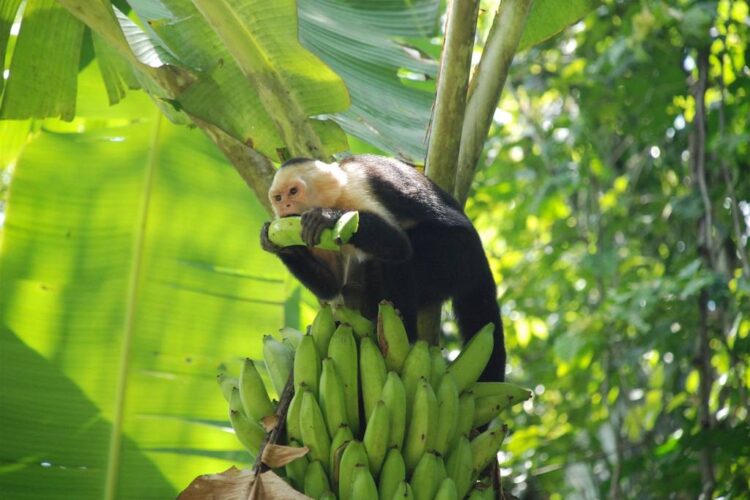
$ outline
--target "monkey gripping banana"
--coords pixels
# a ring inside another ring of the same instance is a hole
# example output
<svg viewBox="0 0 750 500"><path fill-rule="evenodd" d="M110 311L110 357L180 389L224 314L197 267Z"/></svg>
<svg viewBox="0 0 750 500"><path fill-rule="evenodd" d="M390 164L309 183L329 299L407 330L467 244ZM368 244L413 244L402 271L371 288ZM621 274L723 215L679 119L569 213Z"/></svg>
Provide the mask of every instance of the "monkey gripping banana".
<svg viewBox="0 0 750 500"><path fill-rule="evenodd" d="M322 307L305 334L292 328L281 328L279 339L267 335L262 342L265 366L246 358L239 368L239 378L223 373L217 379L229 407L229 419L241 444L255 457L267 436L263 426L274 421L264 418L278 411L272 398L281 395L293 372L293 389L279 443L309 450L277 471L295 488L313 498L359 500L488 498L493 494L484 472L496 457L508 429L498 415L532 396L529 390L505 382L478 382L493 349L492 324L483 327L467 344L453 363L447 363L440 350L420 340L411 345L399 314L388 301L380 303L376 324L352 309ZM267 392L264 381L266 374L271 383Z"/></svg>
<svg viewBox="0 0 750 500"><path fill-rule="evenodd" d="M349 241L349 240L357 231L359 223L359 213L355 211L347 212L341 216L332 229L326 229L322 231L320 241L315 247L326 250L339 250L341 246ZM276 219L270 222L268 229L268 237L271 242L280 247L295 246L304 246L305 244L301 236L301 216L290 216Z"/></svg>

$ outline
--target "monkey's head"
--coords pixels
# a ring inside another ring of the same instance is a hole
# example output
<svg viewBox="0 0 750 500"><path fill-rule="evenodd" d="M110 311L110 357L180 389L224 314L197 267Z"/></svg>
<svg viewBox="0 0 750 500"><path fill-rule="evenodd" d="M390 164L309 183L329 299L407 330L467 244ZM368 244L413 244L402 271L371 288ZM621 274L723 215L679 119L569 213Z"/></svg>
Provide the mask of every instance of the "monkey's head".
<svg viewBox="0 0 750 500"><path fill-rule="evenodd" d="M320 161L303 158L296 158L283 163L275 175L268 194L274 212L277 217L282 217L301 214L307 210L314 207L335 208L343 188L346 183L346 175L336 163L327 164Z"/></svg>

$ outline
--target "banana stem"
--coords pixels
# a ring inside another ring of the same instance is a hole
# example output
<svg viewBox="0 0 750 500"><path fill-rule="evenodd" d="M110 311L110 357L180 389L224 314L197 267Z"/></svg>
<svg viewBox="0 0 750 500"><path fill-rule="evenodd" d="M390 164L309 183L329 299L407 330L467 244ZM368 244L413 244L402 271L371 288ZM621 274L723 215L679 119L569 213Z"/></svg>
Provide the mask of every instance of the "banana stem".
<svg viewBox="0 0 750 500"><path fill-rule="evenodd" d="M284 428L286 417L291 400L294 394L293 379L293 370L291 370L288 379L280 396L278 405L275 413L276 419L276 425L272 431L267 433L259 448L253 468L253 477L258 478L258 475L269 468L263 463L262 459L265 449L268 444L276 444L278 441Z"/></svg>

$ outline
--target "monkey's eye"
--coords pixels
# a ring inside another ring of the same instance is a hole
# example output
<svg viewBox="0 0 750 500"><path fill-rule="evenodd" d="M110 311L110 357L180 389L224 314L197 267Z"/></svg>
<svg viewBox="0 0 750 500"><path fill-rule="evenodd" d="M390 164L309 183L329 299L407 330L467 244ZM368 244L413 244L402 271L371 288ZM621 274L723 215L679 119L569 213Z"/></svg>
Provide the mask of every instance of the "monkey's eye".
<svg viewBox="0 0 750 500"><path fill-rule="evenodd" d="M277 195L279 194L275 195L273 196L275 197L273 197L275 201L280 202L282 198L281 195Z"/></svg>
<svg viewBox="0 0 750 500"><path fill-rule="evenodd" d="M297 194L298 190L298 188L296 187L292 187L289 192L289 194L293 196L293 195Z"/></svg>

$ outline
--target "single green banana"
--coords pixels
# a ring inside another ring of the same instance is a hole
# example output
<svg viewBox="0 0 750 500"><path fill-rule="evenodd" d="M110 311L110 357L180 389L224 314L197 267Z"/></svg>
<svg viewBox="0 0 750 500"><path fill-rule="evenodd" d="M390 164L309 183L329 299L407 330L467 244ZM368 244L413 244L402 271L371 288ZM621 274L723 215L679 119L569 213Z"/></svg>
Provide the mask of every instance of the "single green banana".
<svg viewBox="0 0 750 500"><path fill-rule="evenodd" d="M238 387L232 389L229 401L229 410L239 411L243 416L247 417L244 412L244 409L241 400L240 392Z"/></svg>
<svg viewBox="0 0 750 500"><path fill-rule="evenodd" d="M409 339L405 328L401 319L391 303L387 301L381 301L379 307L377 326L377 337L380 349L384 356L387 369L401 374L402 367L410 349Z"/></svg>
<svg viewBox="0 0 750 500"><path fill-rule="evenodd" d="M315 342L320 359L327 357L328 345L331 337L336 328L335 322L331 306L327 304L321 307L316 316L310 328L310 332Z"/></svg>
<svg viewBox="0 0 750 500"><path fill-rule="evenodd" d="M465 346L457 358L452 362L447 371L453 374L460 393L475 383L485 368L489 360L493 350L494 341L493 337L494 327L493 323L488 323L474 335L471 339Z"/></svg>
<svg viewBox="0 0 750 500"><path fill-rule="evenodd" d="M331 476L333 484L338 484L339 472L339 463L344 450L345 445L353 439L353 436L351 431L347 425L341 425L333 436L331 444L330 465Z"/></svg>
<svg viewBox="0 0 750 500"><path fill-rule="evenodd" d="M406 480L406 468L401 451L395 448L391 448L387 453L380 473L379 482L379 486L380 500L390 500L394 495L400 483Z"/></svg>
<svg viewBox="0 0 750 500"><path fill-rule="evenodd" d="M298 391L300 386L304 383L316 398L318 394L319 379L321 372L321 362L317 352L313 338L309 335L305 335L300 342L295 354L294 363L294 385L295 391Z"/></svg>
<svg viewBox="0 0 750 500"><path fill-rule="evenodd" d="M277 395L281 395L288 380L293 367L294 357L295 353L290 344L282 342L270 336L263 337L263 355L266 365L266 367Z"/></svg>
<svg viewBox="0 0 750 500"><path fill-rule="evenodd" d="M287 438L291 441L293 440L298 442L302 442L302 435L300 425L300 419L302 399L304 390L300 390L295 392L291 400L287 410L286 421Z"/></svg>
<svg viewBox="0 0 750 500"><path fill-rule="evenodd" d="M436 500L457 500L459 499L457 490L456 485L453 479L447 476L440 484L438 488L437 492L434 498Z"/></svg>
<svg viewBox="0 0 750 500"><path fill-rule="evenodd" d="M304 494L312 498L318 498L325 492L330 490L328 478L323 464L317 460L313 460L308 464L304 478Z"/></svg>
<svg viewBox="0 0 750 500"><path fill-rule="evenodd" d="M366 465L357 464L354 470L354 477L352 483L352 490L350 496L351 499L356 500L378 500L378 493L376 484L372 474Z"/></svg>
<svg viewBox="0 0 750 500"><path fill-rule="evenodd" d="M360 376L361 390L365 413L365 420L369 419L372 412L376 404L381 398L381 394L386 381L386 366L383 357L375 343L371 338L365 337L360 342L360 371L359 369Z"/></svg>
<svg viewBox="0 0 750 500"><path fill-rule="evenodd" d="M473 423L475 411L475 397L470 393L463 393L459 399L459 407L458 418L456 426L456 430L454 436L454 440L460 436L469 437L470 433L473 428Z"/></svg>
<svg viewBox="0 0 750 500"><path fill-rule="evenodd" d="M326 491L320 496L318 500L337 500L337 498L335 494L331 491Z"/></svg>
<svg viewBox="0 0 750 500"><path fill-rule="evenodd" d="M436 442L439 417L439 413L437 397L431 385L425 379L425 384L427 387L428 415L428 425L427 432L426 451L434 451Z"/></svg>
<svg viewBox="0 0 750 500"><path fill-rule="evenodd" d="M231 424L240 443L250 452L253 457L257 456L259 448L265 437L265 432L259 424L254 422L237 410L230 410L229 415Z"/></svg>
<svg viewBox="0 0 750 500"><path fill-rule="evenodd" d="M320 379L319 396L320 407L323 412L329 433L333 437L342 424L348 424L346 404L343 384L338 374L333 360L329 358L325 358L322 362L322 371Z"/></svg>
<svg viewBox="0 0 750 500"><path fill-rule="evenodd" d="M504 410L531 398L532 394L530 390L524 388L513 384L501 382L478 382L472 386L470 390L475 397L476 407L473 426L476 427L486 424Z"/></svg>
<svg viewBox="0 0 750 500"><path fill-rule="evenodd" d="M341 245L345 244L357 232L359 221L359 213L354 211L352 212L347 212L341 216L333 228L323 230L320 241L315 247L326 250L340 250ZM301 216L289 216L276 219L269 223L268 232L268 237L271 242L280 247L295 246L306 246L301 236Z"/></svg>
<svg viewBox="0 0 750 500"><path fill-rule="evenodd" d="M389 410L382 400L377 402L367 423L363 439L363 441L368 457L370 470L374 476L378 477L386 454L389 436L390 426Z"/></svg>
<svg viewBox="0 0 750 500"><path fill-rule="evenodd" d="M395 493L394 492L393 500L413 500L413 493L410 485L406 481L402 481L398 486Z"/></svg>
<svg viewBox="0 0 750 500"><path fill-rule="evenodd" d="M413 406L403 449L404 460L409 474L413 471L427 448L428 437L430 428L430 401L429 392L431 389L426 381L422 378L421 382L415 391Z"/></svg>
<svg viewBox="0 0 750 500"><path fill-rule="evenodd" d="M431 364L431 370L429 380L432 387L436 390L440 386L440 382L447 369L447 362L443 356L442 351L438 346L430 346Z"/></svg>
<svg viewBox="0 0 750 500"><path fill-rule="evenodd" d="M496 493L493 488L486 485L482 483L477 483L468 496L468 500L496 500Z"/></svg>
<svg viewBox="0 0 750 500"><path fill-rule="evenodd" d="M352 489L353 484L355 467L359 465L367 467L369 463L363 442L352 440L346 446L342 455L339 466L339 475L338 488L340 500L350 500Z"/></svg>
<svg viewBox="0 0 750 500"><path fill-rule="evenodd" d="M304 391L300 408L299 421L303 444L310 449L310 454L311 459L320 461L327 467L329 463L331 441L326 426L322 412L314 395L311 391Z"/></svg>
<svg viewBox="0 0 750 500"><path fill-rule="evenodd" d="M239 392L242 406L246 415L255 422L259 422L264 417L273 414L275 410L273 405L267 394L265 386L259 373L254 363L250 358L246 358L240 372L239 383Z"/></svg>
<svg viewBox="0 0 750 500"><path fill-rule="evenodd" d="M296 350L304 335L301 331L291 327L285 326L280 329L279 332L283 339L287 340L292 346Z"/></svg>
<svg viewBox="0 0 750 500"><path fill-rule="evenodd" d="M303 491L306 475L307 468L309 463L308 457L305 455L294 460L285 465L285 470L287 478L290 480L292 485L299 491ZM303 447L299 442L292 440L288 445L295 447Z"/></svg>
<svg viewBox="0 0 750 500"><path fill-rule="evenodd" d="M372 337L374 335L375 327L371 321L363 316L357 311L346 307L337 307L333 309L334 318L340 323L345 324L349 324L358 338Z"/></svg>
<svg viewBox="0 0 750 500"><path fill-rule="evenodd" d="M224 373L219 373L217 376L217 381L219 384L223 395L228 404L231 400L232 390L239 387L239 382L237 378L229 376Z"/></svg>
<svg viewBox="0 0 750 500"><path fill-rule="evenodd" d="M410 418L410 410L413 406L414 396L416 389L419 384L421 379L429 380L431 368L431 359L427 342L423 340L418 340L412 347L404 362L402 370L401 377L405 387L406 392L407 414L407 418Z"/></svg>
<svg viewBox="0 0 750 500"><path fill-rule="evenodd" d="M476 478L493 460L497 460L497 454L501 446L506 434L505 429L501 427L487 430L481 433L471 441L472 457L472 469L473 477Z"/></svg>
<svg viewBox="0 0 750 500"><path fill-rule="evenodd" d="M359 409L358 364L357 345L351 327L347 325L340 325L331 337L328 350L328 355L333 361L343 386L346 405L346 413L349 426L355 436L361 436Z"/></svg>
<svg viewBox="0 0 750 500"><path fill-rule="evenodd" d="M423 454L419 462L414 470L410 480L410 483L415 500L432 500L436 494L440 481L437 462L437 457L433 452L428 452Z"/></svg>
<svg viewBox="0 0 750 500"><path fill-rule="evenodd" d="M473 457L471 445L467 437L461 435L455 443L449 452L446 462L447 475L455 482L458 498L463 498L468 492L473 482Z"/></svg>
<svg viewBox="0 0 750 500"><path fill-rule="evenodd" d="M389 437L388 448L395 447L400 450L402 449L406 428L406 418L407 414L406 397L405 389L402 381L396 372L390 371L387 376L381 396L389 412L391 427Z"/></svg>
<svg viewBox="0 0 750 500"><path fill-rule="evenodd" d="M447 453L449 446L453 441L456 432L459 415L459 394L454 380L452 375L446 374L442 379L437 392L438 412L437 427L435 433L434 448L441 456Z"/></svg>

